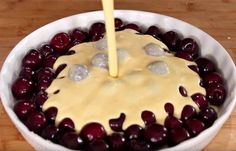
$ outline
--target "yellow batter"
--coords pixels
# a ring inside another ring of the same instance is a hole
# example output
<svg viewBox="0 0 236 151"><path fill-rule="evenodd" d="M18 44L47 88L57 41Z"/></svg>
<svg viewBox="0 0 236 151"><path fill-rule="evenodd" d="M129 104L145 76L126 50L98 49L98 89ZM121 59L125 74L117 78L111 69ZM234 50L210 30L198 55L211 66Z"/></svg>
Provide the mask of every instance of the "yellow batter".
<svg viewBox="0 0 236 151"><path fill-rule="evenodd" d="M185 86L189 96L197 92L199 92L205 95L205 89L199 86L200 79L197 73L188 68L188 65L195 65L195 63L191 62L175 57L171 54L167 54L159 57L147 55L143 49L147 44L152 43L159 45L163 48L167 48L164 44L151 36L147 35L139 35L133 30L125 30L116 33L117 48L125 50L128 53L127 58L119 60L119 73L118 78L113 78L109 76L107 69L95 67L91 63L91 58L98 53L107 53L106 51L98 50L96 49L95 42L83 43L75 46L70 50L76 50L74 55L59 57L54 66L55 70L60 64L67 64L67 67L59 74L57 79L55 79L47 90L49 97L43 106L43 110L53 106L58 108L58 113L56 119L56 123L60 122L63 118L68 117L74 121L76 130L80 130L86 123L93 122L98 122L104 125L105 129L109 132L111 131L108 121L110 119L119 117L120 113L125 113L126 117L123 128L127 128L130 124L139 124L143 126L144 124L141 118L142 111L147 110L151 111L155 114L158 123L163 123L165 118L167 115L164 109L165 103L170 102L174 105L174 112L175 116L179 117L184 106L188 104L198 108L196 104L192 101L191 97L184 97L179 94L179 86ZM68 71L76 64L86 65L89 69L89 73L88 77L80 81L73 81L68 78ZM169 69L169 73L162 75L155 74L149 70L147 66L154 61L164 61L167 65ZM61 91L56 94L52 94L57 90Z"/></svg>

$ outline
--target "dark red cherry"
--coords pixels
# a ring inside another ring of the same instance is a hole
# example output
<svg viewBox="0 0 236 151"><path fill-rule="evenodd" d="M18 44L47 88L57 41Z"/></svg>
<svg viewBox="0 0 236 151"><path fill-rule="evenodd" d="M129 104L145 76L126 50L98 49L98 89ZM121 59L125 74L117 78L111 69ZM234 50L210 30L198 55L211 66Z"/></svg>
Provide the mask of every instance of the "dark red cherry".
<svg viewBox="0 0 236 151"><path fill-rule="evenodd" d="M106 132L104 128L101 124L94 122L93 123L89 123L87 124L82 128L80 133L81 137L87 141L92 141L98 139L102 139L106 137Z"/></svg>
<svg viewBox="0 0 236 151"><path fill-rule="evenodd" d="M76 53L75 50L70 50L64 55L72 55Z"/></svg>
<svg viewBox="0 0 236 151"><path fill-rule="evenodd" d="M58 112L58 109L55 107L52 107L48 108L48 109L44 111L45 116L48 122L49 123L50 123L54 124L55 122L56 117Z"/></svg>
<svg viewBox="0 0 236 151"><path fill-rule="evenodd" d="M46 125L46 119L43 113L41 112L35 111L31 113L28 117L26 121L26 125L30 131L32 131L38 134L40 134L42 130L43 130Z"/></svg>
<svg viewBox="0 0 236 151"><path fill-rule="evenodd" d="M118 133L114 133L109 136L108 137L108 141L110 148L110 150L115 151L120 151L125 150L126 146L125 145L126 140L125 138L122 134Z"/></svg>
<svg viewBox="0 0 236 151"><path fill-rule="evenodd" d="M103 35L105 32L105 24L100 22L99 22L92 24L92 25L89 30L89 36L92 37L99 35Z"/></svg>
<svg viewBox="0 0 236 151"><path fill-rule="evenodd" d="M34 90L34 84L32 80L25 78L19 78L15 80L13 84L11 89L12 91L13 96L17 99L23 99L28 97L31 96L31 95Z"/></svg>
<svg viewBox="0 0 236 151"><path fill-rule="evenodd" d="M54 124L53 124L46 126L42 131L41 136L45 139L53 141L55 140L55 136L56 136L59 130Z"/></svg>
<svg viewBox="0 0 236 151"><path fill-rule="evenodd" d="M221 75L219 73L213 72L211 73L210 73L204 76L203 79L203 83L205 87L208 87L215 84L222 84L222 80L223 82Z"/></svg>
<svg viewBox="0 0 236 151"><path fill-rule="evenodd" d="M35 73L31 68L27 67L23 67L20 72L19 75L19 77L30 79L32 79Z"/></svg>
<svg viewBox="0 0 236 151"><path fill-rule="evenodd" d="M132 139L134 140L130 140L127 145L127 150L130 151L151 151L151 147L150 146L147 142L140 140Z"/></svg>
<svg viewBox="0 0 236 151"><path fill-rule="evenodd" d="M76 132L68 132L64 134L61 138L59 142L62 145L70 149L79 150L84 148L84 143L82 139L80 137Z"/></svg>
<svg viewBox="0 0 236 151"><path fill-rule="evenodd" d="M210 86L206 89L206 97L210 104L213 105L218 106L222 105L225 101L226 95L226 91L223 85L219 84L215 84Z"/></svg>
<svg viewBox="0 0 236 151"><path fill-rule="evenodd" d="M194 65L189 65L188 67L195 72L199 74L200 74L200 70L199 70L198 66Z"/></svg>
<svg viewBox="0 0 236 151"><path fill-rule="evenodd" d="M119 117L114 119L110 119L109 121L109 125L112 130L118 132L123 131L122 127L125 120L125 114L123 113L121 113Z"/></svg>
<svg viewBox="0 0 236 151"><path fill-rule="evenodd" d="M205 129L205 124L201 121L197 119L190 119L185 122L185 126L188 131L192 137L196 136L200 133Z"/></svg>
<svg viewBox="0 0 236 151"><path fill-rule="evenodd" d="M199 85L202 87L204 87L204 85L202 79L200 79Z"/></svg>
<svg viewBox="0 0 236 151"><path fill-rule="evenodd" d="M24 67L28 67L34 70L38 69L42 64L43 60L41 55L37 50L33 49L29 51L25 56L22 61L23 68Z"/></svg>
<svg viewBox="0 0 236 151"><path fill-rule="evenodd" d="M167 133L168 133L167 129L163 126L159 124L154 124L147 126L144 131L144 136L145 140L147 140L150 144L156 148L158 148L166 144L167 142L167 136L168 138Z"/></svg>
<svg viewBox="0 0 236 151"><path fill-rule="evenodd" d="M156 39L160 39L162 35L162 34L159 28L155 26L150 26L145 33L146 34L150 35L156 38Z"/></svg>
<svg viewBox="0 0 236 151"><path fill-rule="evenodd" d="M191 54L192 58L195 59L198 57L199 49L199 47L196 41L191 38L186 38L182 40L181 39L179 46L179 51L185 52L189 54Z"/></svg>
<svg viewBox="0 0 236 151"><path fill-rule="evenodd" d="M101 139L97 139L97 140L92 141L89 145L87 150L90 151L109 151L109 146L105 141Z"/></svg>
<svg viewBox="0 0 236 151"><path fill-rule="evenodd" d="M145 125L149 125L155 123L156 121L156 119L154 113L150 111L145 110L145 111L142 112L141 117L145 124Z"/></svg>
<svg viewBox="0 0 236 151"><path fill-rule="evenodd" d="M79 41L72 41L70 45L70 49L71 48L76 45L81 44L81 42ZM67 52L65 54L66 55L69 53ZM64 54L63 54L63 55L64 55Z"/></svg>
<svg viewBox="0 0 236 151"><path fill-rule="evenodd" d="M163 40L163 41L171 51L177 51L177 48L179 44L180 40L180 39L177 33L173 31L169 31L165 33L162 38Z"/></svg>
<svg viewBox="0 0 236 151"><path fill-rule="evenodd" d="M201 110L198 115L199 119L204 122L207 127L210 127L214 122L217 118L217 114L215 110L213 109L215 108L209 107L208 108Z"/></svg>
<svg viewBox="0 0 236 151"><path fill-rule="evenodd" d="M181 127L182 125L182 121L173 116L167 116L164 123L165 127L169 129L172 129L176 127Z"/></svg>
<svg viewBox="0 0 236 151"><path fill-rule="evenodd" d="M140 138L143 134L143 128L140 126L136 124L132 124L134 125L131 125L126 129L124 133L126 137L126 138L131 140L132 139L136 139Z"/></svg>
<svg viewBox="0 0 236 151"><path fill-rule="evenodd" d="M91 40L92 42L97 41L103 38L105 36L101 35L95 35L91 37Z"/></svg>
<svg viewBox="0 0 236 151"><path fill-rule="evenodd" d="M43 44L39 49L39 51L44 58L48 56L53 54L54 52L54 51L53 47L49 44Z"/></svg>
<svg viewBox="0 0 236 151"><path fill-rule="evenodd" d="M27 116L32 112L35 111L35 105L32 103L34 102L28 101L23 100L23 101L16 102L16 104L14 106L14 111L20 120L24 120L22 121L26 120Z"/></svg>
<svg viewBox="0 0 236 151"><path fill-rule="evenodd" d="M200 58L196 60L196 62L198 66L200 71L200 75L202 76L207 74L211 72L214 72L216 68L215 67L214 63L208 59L206 58Z"/></svg>
<svg viewBox="0 0 236 151"><path fill-rule="evenodd" d="M185 128L181 127L177 127L173 129L169 132L169 142L168 142L170 146L173 146L178 144L188 139L189 137L190 139L190 135L189 133Z"/></svg>
<svg viewBox="0 0 236 151"><path fill-rule="evenodd" d="M68 47L70 46L71 40L70 36L66 33L62 32L63 33L59 33L54 36L51 40L51 43L50 43L56 51L60 53L65 53L63 52L67 51Z"/></svg>
<svg viewBox="0 0 236 151"><path fill-rule="evenodd" d="M197 104L200 109L203 109L208 107L208 103L205 96L203 94L199 93L196 93L191 96L191 97L193 101Z"/></svg>
<svg viewBox="0 0 236 151"><path fill-rule="evenodd" d="M59 126L58 126L60 130L64 132L68 132L75 131L74 128L75 128L74 123L70 118L64 118L59 124Z"/></svg>
<svg viewBox="0 0 236 151"><path fill-rule="evenodd" d="M55 76L57 77L60 73L62 71L66 68L67 64L62 64L58 66L55 72Z"/></svg>
<svg viewBox="0 0 236 151"><path fill-rule="evenodd" d="M190 53L181 51L178 51L175 55L175 56L189 61L193 61L194 59Z"/></svg>
<svg viewBox="0 0 236 151"><path fill-rule="evenodd" d="M77 44L81 43L85 41L87 41L88 37L88 33L85 32L77 28L78 29L74 29L70 34L70 36L73 42L76 42Z"/></svg>
<svg viewBox="0 0 236 151"><path fill-rule="evenodd" d="M169 103L166 103L164 107L165 110L168 115L173 115L174 113L174 108L173 104Z"/></svg>
<svg viewBox="0 0 236 151"><path fill-rule="evenodd" d="M185 105L181 113L181 120L185 121L192 118L196 116L196 110L193 106L189 105Z"/></svg>
<svg viewBox="0 0 236 151"><path fill-rule="evenodd" d="M115 30L118 31L125 29L124 28L124 24L122 20L118 18L115 18Z"/></svg>
<svg viewBox="0 0 236 151"><path fill-rule="evenodd" d="M44 60L43 65L44 67L48 67L53 68L53 66L57 59L57 57L53 55L51 55L47 56Z"/></svg>
<svg viewBox="0 0 236 151"><path fill-rule="evenodd" d="M139 26L133 23L129 23L131 24L128 24L124 27L127 29L132 29L137 31L140 32L141 30Z"/></svg>
<svg viewBox="0 0 236 151"><path fill-rule="evenodd" d="M38 110L41 110L44 103L48 98L48 96L46 92L44 91L39 91L36 95L34 99L35 104Z"/></svg>
<svg viewBox="0 0 236 151"><path fill-rule="evenodd" d="M37 90L40 91L45 91L50 85L52 81L50 78L50 80L44 79L42 79L38 81Z"/></svg>
<svg viewBox="0 0 236 151"><path fill-rule="evenodd" d="M188 96L187 91L185 88L186 87L180 86L179 87L179 92L182 96L187 97Z"/></svg>
<svg viewBox="0 0 236 151"><path fill-rule="evenodd" d="M48 67L43 67L45 68L41 68L37 73L37 80L39 81L44 79L49 80L54 78L55 74L52 68Z"/></svg>

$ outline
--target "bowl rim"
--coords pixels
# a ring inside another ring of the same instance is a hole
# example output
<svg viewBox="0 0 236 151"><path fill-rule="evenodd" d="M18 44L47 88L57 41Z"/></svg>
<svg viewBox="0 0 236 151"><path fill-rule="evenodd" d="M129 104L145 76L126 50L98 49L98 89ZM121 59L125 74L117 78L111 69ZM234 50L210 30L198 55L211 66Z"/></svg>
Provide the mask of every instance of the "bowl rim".
<svg viewBox="0 0 236 151"><path fill-rule="evenodd" d="M2 80L3 71L7 69L7 64L15 53L18 48L24 41L26 39L37 32L38 31L42 30L46 27L61 21L76 17L76 16L81 15L89 16L103 13L102 10L98 10L100 11L94 11L82 13L77 14L62 18L49 23L35 30L26 36L15 45L15 46L10 52L4 62L1 69L0 76L0 95L2 103L4 108L11 120L17 128L19 132L19 128L20 129L20 133L26 138L21 131L25 133L29 133L30 136L36 138L39 144L44 144L49 145L54 149L58 149L58 147L60 147L59 149L70 150L60 145L50 142L46 140L40 136L28 130L27 128L18 118L11 107L7 105L8 100L5 96L5 94L1 90L5 87L1 86L4 84L3 78ZM193 138L187 140L173 147L165 148L161 150L165 151L174 149L176 150L180 150L183 148L190 147L196 144L196 140L200 140L201 137L212 131L217 128L217 124L222 126L228 118L229 116L232 112L235 106L236 102L236 85L234 85L233 90L233 95L234 95L231 101L227 106L227 111L220 116L222 117L218 117L214 124L213 125L202 132L197 136ZM124 13L128 13L130 14L135 13L144 14L149 15L147 14L157 15L161 17L177 21L186 24L192 28L194 28L202 32L207 35L207 37L211 38L217 45L219 45L220 49L224 51L226 57L231 58L228 60L232 66L234 63L230 55L229 54L221 44L208 34L200 29L186 22L176 18L153 12L142 11L136 10L115 10L114 14ZM236 76L236 67L234 66L233 74L235 78ZM30 143L29 141L26 142ZM142 21L139 22L142 23ZM236 78L233 79L236 80Z"/></svg>

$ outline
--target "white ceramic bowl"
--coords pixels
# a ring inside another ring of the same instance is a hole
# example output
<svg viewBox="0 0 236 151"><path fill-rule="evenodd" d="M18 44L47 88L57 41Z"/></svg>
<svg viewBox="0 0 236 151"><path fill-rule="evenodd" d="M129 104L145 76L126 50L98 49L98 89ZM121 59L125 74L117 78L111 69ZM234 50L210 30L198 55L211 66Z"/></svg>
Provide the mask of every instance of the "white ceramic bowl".
<svg viewBox="0 0 236 151"><path fill-rule="evenodd" d="M200 45L202 56L206 56L215 61L223 76L226 80L227 96L226 101L218 113L219 117L215 122L213 126L202 132L201 134L194 138L186 141L172 148L163 149L163 151L195 151L203 149L215 136L231 113L235 105L236 99L236 69L234 63L227 52L219 43L206 33L195 27L189 24L174 18L154 13L138 11L120 10L115 11L115 16L120 18L128 22L136 22L143 27L147 27L151 25L157 25L164 31L175 30L182 34L185 37L194 37ZM36 150L55 151L69 150L61 146L45 140L27 129L24 124L20 122L13 110L14 99L11 93L11 87L12 83L17 76L20 69L21 61L24 56L30 48L34 48L40 44L49 41L53 35L61 31L67 31L77 27L87 28L94 22L103 20L103 12L99 11L97 12L92 12L80 14L64 18L44 26L31 33L16 45L9 55L4 63L0 76L0 92L3 106L14 124L24 137Z"/></svg>

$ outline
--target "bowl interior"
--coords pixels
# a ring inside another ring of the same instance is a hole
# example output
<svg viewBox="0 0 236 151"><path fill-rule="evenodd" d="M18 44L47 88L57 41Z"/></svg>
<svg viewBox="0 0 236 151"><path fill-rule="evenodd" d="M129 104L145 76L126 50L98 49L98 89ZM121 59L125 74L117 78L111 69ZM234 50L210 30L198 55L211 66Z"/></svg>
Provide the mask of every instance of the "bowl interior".
<svg viewBox="0 0 236 151"><path fill-rule="evenodd" d="M191 25L182 21L166 16L158 14L139 11L116 10L115 12L115 16L120 18L125 21L130 22L135 22L145 29L151 25L156 25L161 28L162 31L174 30L181 34L184 37L193 37L199 43L201 50L201 55L214 61L221 72L224 79L225 79L227 91L228 92L226 101L219 111L219 117L213 126L202 133L198 136L174 147L164 150L173 150L186 149L189 147L198 146L201 141L203 148L209 141L202 142L201 140L204 138L212 139L217 132L229 116L235 106L236 98L235 96L236 92L236 71L234 63L225 49L216 41L206 33ZM95 12L85 13L64 18L44 26L31 33L16 45L9 55L4 63L0 76L0 92L3 106L13 122L22 134L37 150L45 149L68 150L63 147L56 145L44 140L40 137L29 131L27 129L18 119L12 109L14 101L11 91L11 84L16 78L18 74L23 56L32 48L35 48L41 44L50 40L54 34L62 31L66 32L74 28L79 27L83 29L88 29L93 22L104 20L103 12Z"/></svg>

